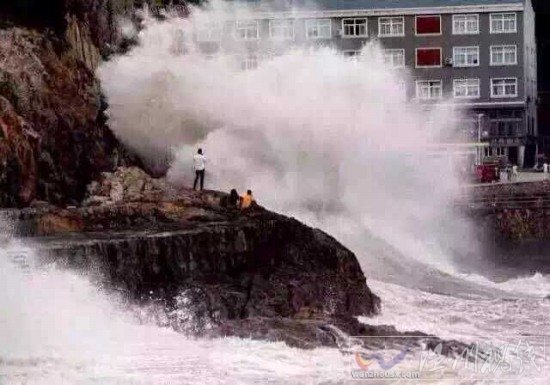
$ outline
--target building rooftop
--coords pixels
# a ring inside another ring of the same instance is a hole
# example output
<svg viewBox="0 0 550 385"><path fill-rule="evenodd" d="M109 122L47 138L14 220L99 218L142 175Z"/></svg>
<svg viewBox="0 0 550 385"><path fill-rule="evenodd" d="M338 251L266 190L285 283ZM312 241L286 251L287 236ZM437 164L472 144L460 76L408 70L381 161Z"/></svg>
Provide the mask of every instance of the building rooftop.
<svg viewBox="0 0 550 385"><path fill-rule="evenodd" d="M331 9L380 9L403 8L417 8L434 7L457 6L476 6L489 5L512 4L524 3L524 0L315 0L311 2L320 5L324 8Z"/></svg>
<svg viewBox="0 0 550 385"><path fill-rule="evenodd" d="M331 11L338 10L379 10L402 9L425 8L450 7L469 7L509 5L510 6L520 6L528 0L260 0L255 5L262 9L281 10L302 9ZM257 0L239 0L253 6Z"/></svg>

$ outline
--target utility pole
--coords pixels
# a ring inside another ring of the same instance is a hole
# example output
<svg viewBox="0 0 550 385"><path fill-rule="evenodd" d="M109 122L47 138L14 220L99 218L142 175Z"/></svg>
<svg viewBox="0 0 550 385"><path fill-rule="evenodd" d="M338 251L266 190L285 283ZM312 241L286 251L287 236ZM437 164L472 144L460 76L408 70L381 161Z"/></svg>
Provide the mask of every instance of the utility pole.
<svg viewBox="0 0 550 385"><path fill-rule="evenodd" d="M483 113L479 113L478 115L477 113L478 122L477 120L478 125L478 129L477 148L477 163L478 165L482 163L482 152L483 150L481 145L482 135L482 129L481 131L482 125L482 119L484 115Z"/></svg>

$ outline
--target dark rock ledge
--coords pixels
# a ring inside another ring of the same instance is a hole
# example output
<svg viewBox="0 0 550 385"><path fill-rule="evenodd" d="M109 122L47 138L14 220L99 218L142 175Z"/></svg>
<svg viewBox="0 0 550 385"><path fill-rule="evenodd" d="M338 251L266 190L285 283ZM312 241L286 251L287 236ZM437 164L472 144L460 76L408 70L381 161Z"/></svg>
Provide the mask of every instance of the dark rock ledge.
<svg viewBox="0 0 550 385"><path fill-rule="evenodd" d="M93 276L108 287L125 293L132 303L139 303L141 316L187 334L210 337L235 336L273 341L283 341L292 346L303 348L323 346L337 347L345 351L349 341L347 336L379 336L367 340L371 349L412 347L433 348L443 342L443 354L452 355L464 351L465 345L455 341L444 342L435 337L416 332L404 334L389 326L369 326L359 323L355 317L374 315L380 311L380 299L371 292L355 255L326 233L302 224L294 219L271 212L259 206L245 211L221 205L225 194L212 191L199 193L189 190L177 190L158 179L153 179L137 168L120 168L114 173L106 173L89 187L83 206L62 208L36 201L30 208L5 212L15 225L15 232L36 245L44 263L55 263L59 266L83 271ZM425 336L421 339L385 338L398 335Z"/></svg>

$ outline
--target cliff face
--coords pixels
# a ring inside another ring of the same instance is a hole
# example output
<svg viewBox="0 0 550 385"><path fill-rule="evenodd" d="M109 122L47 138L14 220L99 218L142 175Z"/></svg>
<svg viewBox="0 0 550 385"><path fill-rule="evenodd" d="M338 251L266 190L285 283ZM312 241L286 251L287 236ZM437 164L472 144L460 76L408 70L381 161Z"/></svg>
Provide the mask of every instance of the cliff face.
<svg viewBox="0 0 550 385"><path fill-rule="evenodd" d="M109 45L115 44L119 38L117 30L117 18L121 15L129 15L134 7L140 5L144 1L126 0L19 0L3 2L0 6L0 13L3 17L4 26L18 26L36 30L41 33L48 30L59 36L63 36L69 29L74 28L73 22L77 22L82 30L86 30L91 39L91 43L104 54L109 54Z"/></svg>
<svg viewBox="0 0 550 385"><path fill-rule="evenodd" d="M127 1L103 0L73 0L46 2L29 0L1 8L9 23L36 28L37 30L14 26L0 30L0 207L26 206L34 200L43 200L58 204L75 204L84 197L86 185L104 171L112 171L118 166L137 162L130 158L105 124L104 108L99 85L93 73L102 55L109 53L117 39L115 18L134 4Z"/></svg>
<svg viewBox="0 0 550 385"><path fill-rule="evenodd" d="M160 232L152 231L132 233L110 233L107 238L101 234L88 234L86 238L73 237L61 247L47 241L45 246L54 248L53 258L59 264L78 269L104 271L109 281L140 299L151 297L162 299L175 306L178 296L183 296L188 303L187 310L195 306L193 314L202 314L206 323L219 324L226 320L253 317L320 317L370 315L378 310L378 300L366 286L366 280L354 255L325 233L305 226L294 220L259 209L246 214L234 213L237 217L231 219L224 213L217 213L217 221L202 215L195 216L188 229L172 229Z"/></svg>
<svg viewBox="0 0 550 385"><path fill-rule="evenodd" d="M350 322L354 316L375 314L380 309L380 300L371 292L355 255L327 234L304 225L294 219L270 212L260 207L244 210L223 206L224 194L215 192L196 193L188 190L174 190L161 181L152 179L138 169L120 169L114 174L104 174L99 183L91 185L85 207L63 209L47 206L15 212L13 219L20 224L20 234L34 235L32 240L40 249L47 262L55 261L56 265L88 272L98 272L101 278L143 304L151 300L164 304L160 310L175 329L196 334L224 335L253 332L266 339L260 331L268 328L273 320L284 319L284 324L296 326L305 320L310 337L316 342L315 331L318 325L343 321Z"/></svg>

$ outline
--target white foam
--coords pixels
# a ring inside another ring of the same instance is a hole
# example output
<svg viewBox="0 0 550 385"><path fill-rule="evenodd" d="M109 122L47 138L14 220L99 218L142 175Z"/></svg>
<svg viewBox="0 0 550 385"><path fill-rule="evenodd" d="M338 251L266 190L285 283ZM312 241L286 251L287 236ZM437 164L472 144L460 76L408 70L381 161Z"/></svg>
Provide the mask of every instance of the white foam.
<svg viewBox="0 0 550 385"><path fill-rule="evenodd" d="M536 273L529 277L523 277L511 279L500 282L494 282L482 276L473 274L466 275L462 275L462 278L485 286L498 289L509 293L512 295L526 295L538 298L544 298L550 295L550 276L539 273Z"/></svg>

